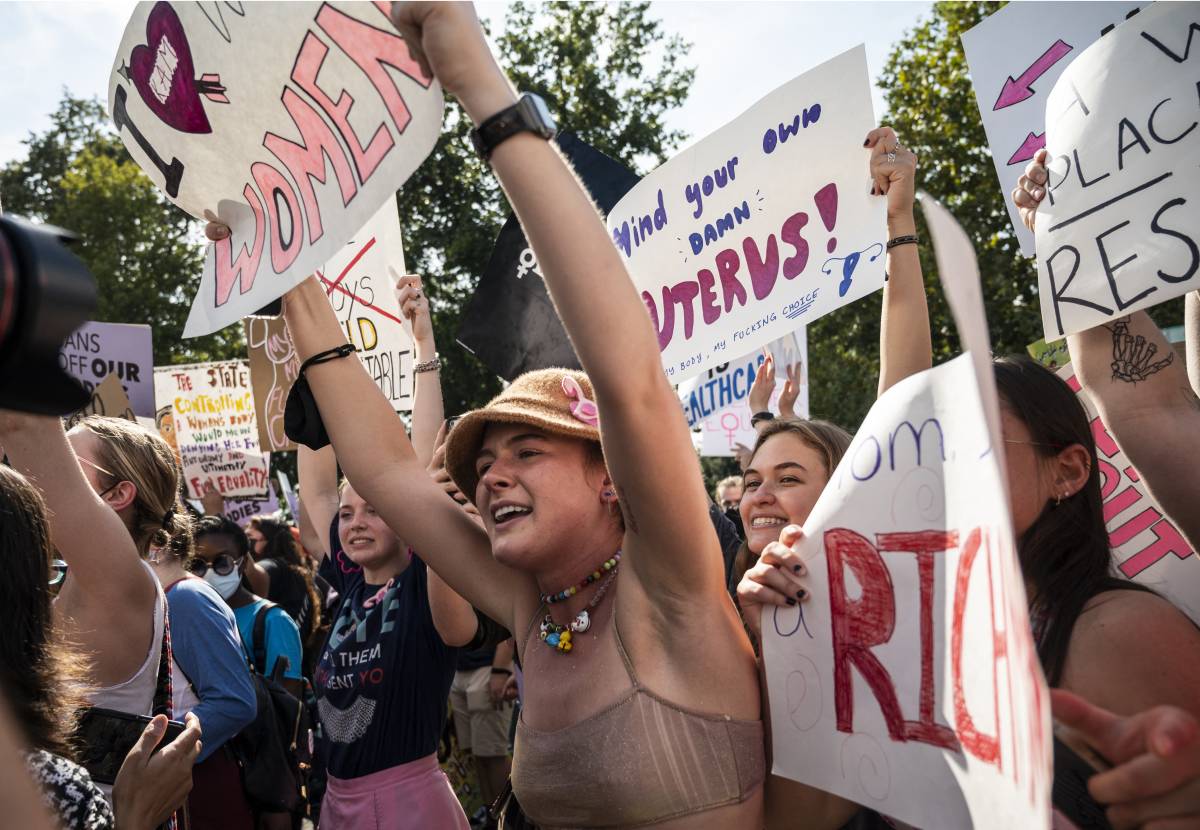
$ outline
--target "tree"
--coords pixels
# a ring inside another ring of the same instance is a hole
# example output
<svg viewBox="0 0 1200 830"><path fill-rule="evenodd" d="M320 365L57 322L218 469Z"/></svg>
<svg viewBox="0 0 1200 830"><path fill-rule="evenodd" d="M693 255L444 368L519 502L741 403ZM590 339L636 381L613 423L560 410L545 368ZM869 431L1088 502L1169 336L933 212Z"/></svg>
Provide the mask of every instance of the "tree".
<svg viewBox="0 0 1200 830"><path fill-rule="evenodd" d="M685 136L663 127L665 113L684 102L695 70L679 66L687 46L678 38L666 38L659 22L649 16L649 3L591 4L550 3L538 8L521 1L508 8L503 32L497 39L500 61L519 90L542 94L559 123L602 151L644 174L648 167L665 161ZM477 285L509 208L488 166L476 156L467 137L472 123L449 97L445 127L434 152L397 195L409 269L427 276L437 340L447 357L443 360L442 380L447 412L459 412L485 403L500 388L496 378L461 348L452 348L462 311Z"/></svg>
<svg viewBox="0 0 1200 830"><path fill-rule="evenodd" d="M153 330L155 363L163 364L238 357L244 352L241 330L235 327L203 338L182 340L182 332L199 277L204 252L196 221L170 203L133 161L111 126L100 101L75 98L66 92L45 133L30 136L26 141L27 159L11 162L0 172L0 193L7 211L65 228L78 237L72 248L96 277L99 287L97 321L149 323Z"/></svg>

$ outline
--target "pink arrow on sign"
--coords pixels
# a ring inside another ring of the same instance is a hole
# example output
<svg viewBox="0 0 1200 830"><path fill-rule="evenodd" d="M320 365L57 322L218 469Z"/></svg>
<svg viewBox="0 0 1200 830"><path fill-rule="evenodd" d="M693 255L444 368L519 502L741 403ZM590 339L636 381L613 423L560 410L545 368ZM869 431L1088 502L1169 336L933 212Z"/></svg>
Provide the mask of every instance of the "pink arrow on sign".
<svg viewBox="0 0 1200 830"><path fill-rule="evenodd" d="M1032 159L1038 150L1043 149L1046 145L1045 133L1036 133L1030 132L1020 146L1008 161L1006 165L1011 165Z"/></svg>
<svg viewBox="0 0 1200 830"><path fill-rule="evenodd" d="M1072 51L1073 47L1059 39L1016 79L1011 76L1007 79L993 108L994 111L1016 104L1033 96L1035 92L1030 85L1044 74L1055 64Z"/></svg>

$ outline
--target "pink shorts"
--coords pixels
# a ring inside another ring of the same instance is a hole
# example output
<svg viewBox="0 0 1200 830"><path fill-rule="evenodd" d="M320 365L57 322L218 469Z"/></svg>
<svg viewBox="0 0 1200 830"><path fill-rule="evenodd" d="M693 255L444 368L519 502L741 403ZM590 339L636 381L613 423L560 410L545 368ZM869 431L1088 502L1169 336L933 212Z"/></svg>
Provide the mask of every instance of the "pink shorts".
<svg viewBox="0 0 1200 830"><path fill-rule="evenodd" d="M448 780L438 764L435 753L420 759L354 779L338 779L330 774L321 809L320 826L323 830L382 830L394 828L469 830L469 824Z"/></svg>

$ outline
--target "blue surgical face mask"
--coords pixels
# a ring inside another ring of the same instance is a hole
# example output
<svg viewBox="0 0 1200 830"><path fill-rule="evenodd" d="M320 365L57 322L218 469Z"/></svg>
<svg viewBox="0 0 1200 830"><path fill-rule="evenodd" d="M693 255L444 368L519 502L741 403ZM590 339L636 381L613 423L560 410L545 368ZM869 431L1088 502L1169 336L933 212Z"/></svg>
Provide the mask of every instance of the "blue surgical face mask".
<svg viewBox="0 0 1200 830"><path fill-rule="evenodd" d="M225 575L219 575L215 570L210 568L204 575L204 580L219 593L223 600L227 600L236 592L241 582L242 576L238 568Z"/></svg>

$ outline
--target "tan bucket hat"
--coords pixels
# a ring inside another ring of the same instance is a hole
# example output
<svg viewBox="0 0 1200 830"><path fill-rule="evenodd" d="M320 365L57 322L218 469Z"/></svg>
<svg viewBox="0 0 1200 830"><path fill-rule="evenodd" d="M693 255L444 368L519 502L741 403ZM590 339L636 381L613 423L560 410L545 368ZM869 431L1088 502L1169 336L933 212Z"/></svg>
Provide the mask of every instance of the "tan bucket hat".
<svg viewBox="0 0 1200 830"><path fill-rule="evenodd" d="M470 501L474 502L479 477L476 473L476 460L486 427L489 423L526 424L553 434L599 442L600 435L592 385L584 372L558 368L549 368L523 374L486 405L465 415L455 424L446 441L446 469L457 486Z"/></svg>

